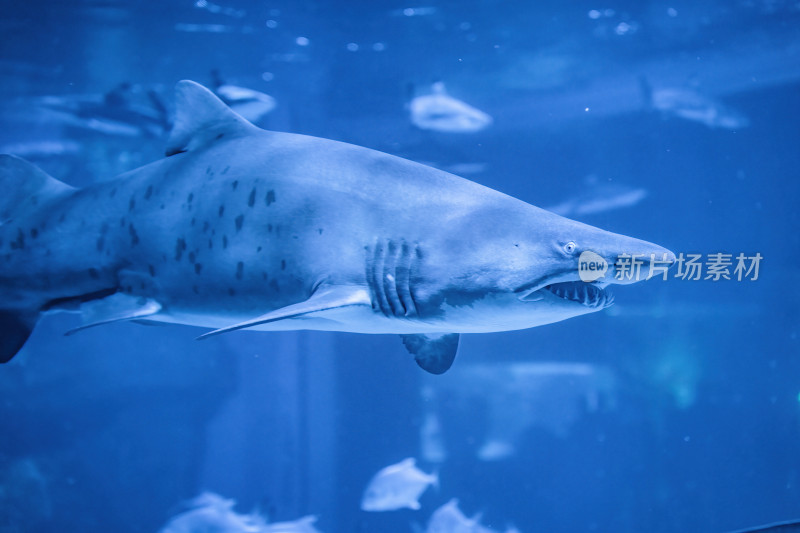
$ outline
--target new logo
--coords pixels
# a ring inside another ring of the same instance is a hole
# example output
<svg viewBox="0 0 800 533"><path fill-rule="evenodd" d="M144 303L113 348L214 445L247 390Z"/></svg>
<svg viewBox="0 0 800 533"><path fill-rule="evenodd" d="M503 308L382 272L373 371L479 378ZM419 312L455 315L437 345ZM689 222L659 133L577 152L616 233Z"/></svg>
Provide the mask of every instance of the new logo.
<svg viewBox="0 0 800 533"><path fill-rule="evenodd" d="M608 270L608 263L603 257L596 253L588 250L580 253L578 264L580 279L585 282L592 282L605 276Z"/></svg>

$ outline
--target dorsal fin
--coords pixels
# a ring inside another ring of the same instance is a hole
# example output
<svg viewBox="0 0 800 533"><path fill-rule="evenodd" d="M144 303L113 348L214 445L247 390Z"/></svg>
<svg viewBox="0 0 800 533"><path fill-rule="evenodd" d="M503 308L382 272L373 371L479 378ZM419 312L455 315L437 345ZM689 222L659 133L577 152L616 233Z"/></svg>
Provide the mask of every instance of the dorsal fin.
<svg viewBox="0 0 800 533"><path fill-rule="evenodd" d="M70 186L52 177L36 166L16 156L4 154L0 156L0 218L0 226L6 220L20 214L35 210L43 203L63 193L73 190Z"/></svg>
<svg viewBox="0 0 800 533"><path fill-rule="evenodd" d="M223 137L229 138L253 132L258 129L233 111L208 89L197 83L189 80L181 80L176 86L176 94L175 99L176 109L174 125L167 143L165 154L169 156L179 153L197 149Z"/></svg>

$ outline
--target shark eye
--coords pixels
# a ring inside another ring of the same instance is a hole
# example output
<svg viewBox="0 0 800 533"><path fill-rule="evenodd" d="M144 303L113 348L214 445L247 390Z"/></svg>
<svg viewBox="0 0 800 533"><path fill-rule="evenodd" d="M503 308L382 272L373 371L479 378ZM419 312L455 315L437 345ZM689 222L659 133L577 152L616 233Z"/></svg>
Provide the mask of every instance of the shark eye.
<svg viewBox="0 0 800 533"><path fill-rule="evenodd" d="M566 253L569 254L573 254L578 246L572 241L571 241L567 243L566 243L563 248Z"/></svg>

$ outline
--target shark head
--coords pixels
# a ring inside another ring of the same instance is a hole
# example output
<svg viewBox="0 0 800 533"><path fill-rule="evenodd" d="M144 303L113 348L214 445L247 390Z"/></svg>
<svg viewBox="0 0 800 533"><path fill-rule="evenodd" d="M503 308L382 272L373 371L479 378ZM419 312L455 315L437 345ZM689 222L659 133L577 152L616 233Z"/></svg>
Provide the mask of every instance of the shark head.
<svg viewBox="0 0 800 533"><path fill-rule="evenodd" d="M444 288L431 300L441 307L449 324L459 323L463 332L522 329L554 322L605 309L615 300L608 286L614 284L630 284L664 274L675 261L675 254L653 243L603 230L523 203L517 210L489 209L470 215L477 220L468 226L474 229L464 235L451 235L429 262L436 263L429 280Z"/></svg>

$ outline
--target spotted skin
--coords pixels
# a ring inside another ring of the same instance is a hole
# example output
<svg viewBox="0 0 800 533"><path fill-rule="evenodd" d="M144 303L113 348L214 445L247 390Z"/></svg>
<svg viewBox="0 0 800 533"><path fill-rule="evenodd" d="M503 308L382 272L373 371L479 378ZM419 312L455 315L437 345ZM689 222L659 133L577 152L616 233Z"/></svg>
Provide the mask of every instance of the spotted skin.
<svg viewBox="0 0 800 533"><path fill-rule="evenodd" d="M610 259L620 252L674 255L658 246L572 221L451 174L372 150L325 139L259 130L234 114L201 85L183 81L178 86L176 123L167 146L167 157L108 181L74 191L20 160L0 159L0 187L22 187L0 205L0 360L8 359L20 348L18 336L3 344L4 330L24 324L31 329L40 313L61 309L80 309L84 316L96 317L102 308L96 302L113 297L115 317L139 317L149 312L148 320L195 325L224 331L246 327L265 330L309 329L407 335L406 344L424 368L438 372L450 367L460 333L514 330L536 326L600 310L544 290L548 284L577 281L577 253L588 248Z"/></svg>

